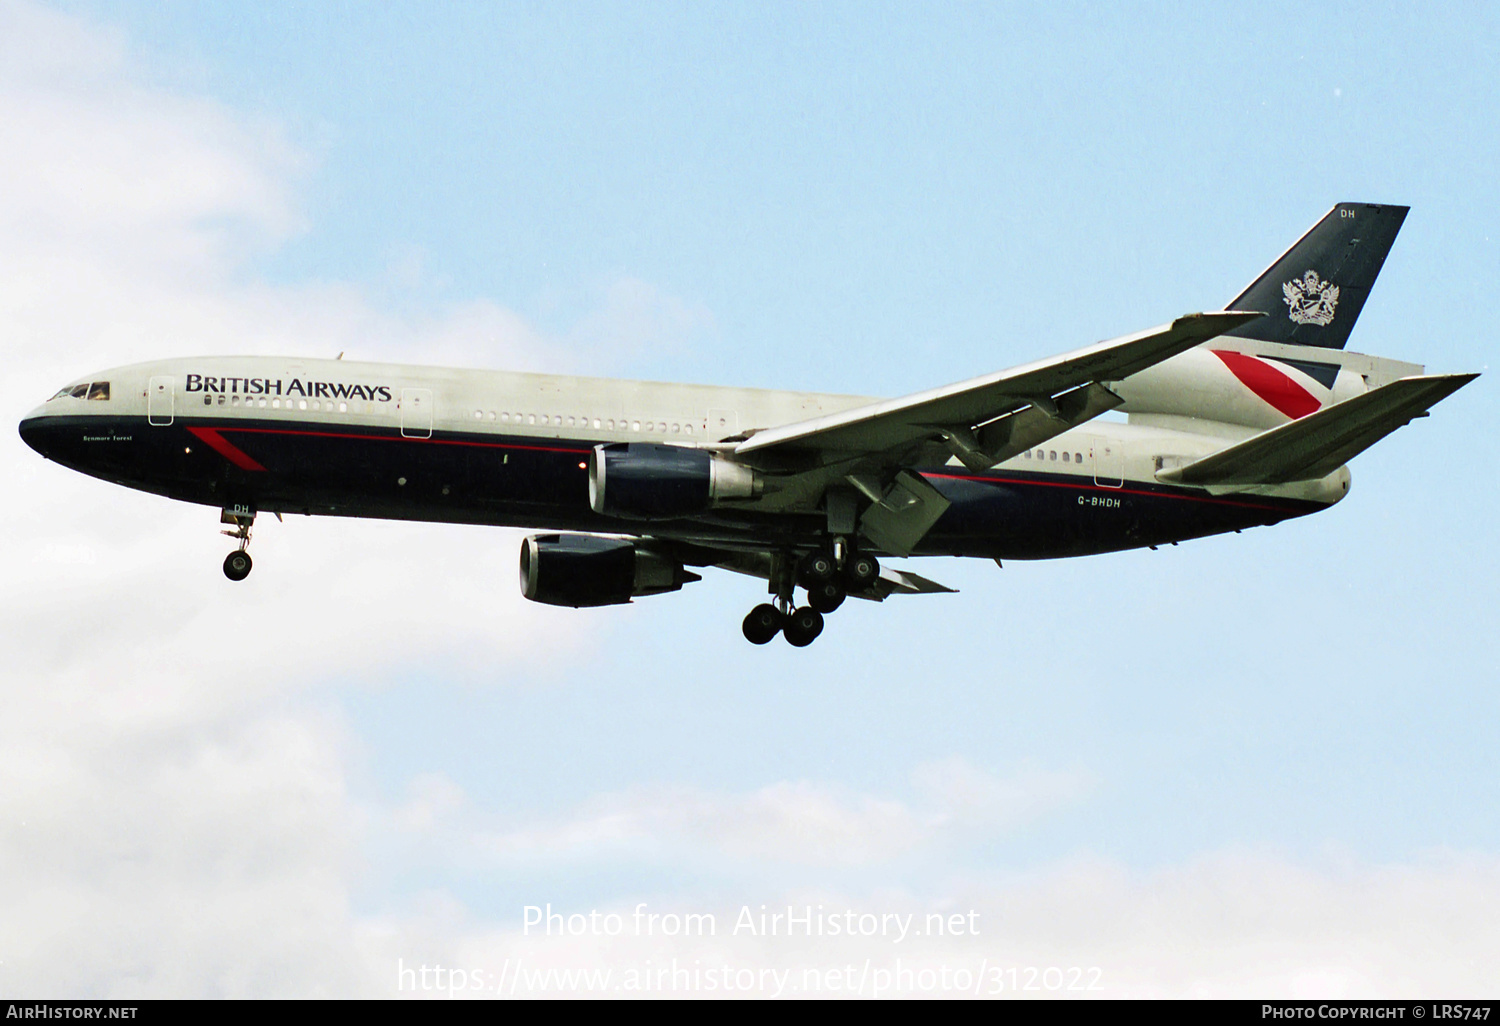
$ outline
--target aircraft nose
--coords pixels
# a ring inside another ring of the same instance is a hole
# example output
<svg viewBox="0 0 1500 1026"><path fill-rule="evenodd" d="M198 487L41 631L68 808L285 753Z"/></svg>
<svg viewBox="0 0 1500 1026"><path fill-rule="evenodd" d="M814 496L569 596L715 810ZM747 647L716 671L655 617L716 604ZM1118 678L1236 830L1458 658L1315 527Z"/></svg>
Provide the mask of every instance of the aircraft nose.
<svg viewBox="0 0 1500 1026"><path fill-rule="evenodd" d="M40 410L36 410L21 420L19 427L20 436L27 445L45 457L49 456L49 439L52 433L49 417Z"/></svg>

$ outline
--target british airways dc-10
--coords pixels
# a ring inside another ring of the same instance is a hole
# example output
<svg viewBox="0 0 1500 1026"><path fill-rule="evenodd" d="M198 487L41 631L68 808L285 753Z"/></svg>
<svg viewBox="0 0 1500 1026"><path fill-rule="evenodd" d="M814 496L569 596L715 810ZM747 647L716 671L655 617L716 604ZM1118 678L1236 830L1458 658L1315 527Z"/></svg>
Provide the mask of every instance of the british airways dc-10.
<svg viewBox="0 0 1500 1026"><path fill-rule="evenodd" d="M21 436L38 453L85 474L168 497L218 507L239 544L223 565L231 581L247 577L251 525L259 512L407 519L533 528L520 553L521 588L529 600L574 607L623 603L702 579L691 568L718 567L765 578L771 599L748 613L742 632L759 645L782 633L793 646L808 645L847 595L868 599L950 590L914 573L882 565L883 558L933 555L1040 560L1151 546L1279 522L1330 507L1350 490L1348 460L1478 376L1473 374L1425 376L1420 366L1343 351L1348 337L1408 210L1404 207L1341 202L1221 312L1188 314L1169 324L1019 367L895 399L291 358L231 357L168 360L93 373L70 384L20 422ZM1129 415L1125 422L1095 419L1113 409Z"/></svg>

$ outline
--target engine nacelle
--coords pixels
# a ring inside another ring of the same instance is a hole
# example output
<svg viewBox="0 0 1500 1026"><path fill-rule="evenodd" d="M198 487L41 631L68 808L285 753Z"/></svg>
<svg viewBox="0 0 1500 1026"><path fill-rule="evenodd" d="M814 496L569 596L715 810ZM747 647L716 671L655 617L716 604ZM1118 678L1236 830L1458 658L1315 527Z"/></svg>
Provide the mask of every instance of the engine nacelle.
<svg viewBox="0 0 1500 1026"><path fill-rule="evenodd" d="M589 461L589 496L591 506L596 513L640 519L660 519L686 516L705 511L721 500L752 498L762 490L761 477L750 468L709 451L689 447L646 443L614 443L595 446Z"/></svg>
<svg viewBox="0 0 1500 1026"><path fill-rule="evenodd" d="M573 534L530 535L523 540L520 555L520 582L524 598L542 603L576 608L628 603L634 597L679 590L683 584L701 580L700 576L684 569L683 565L628 540Z"/></svg>

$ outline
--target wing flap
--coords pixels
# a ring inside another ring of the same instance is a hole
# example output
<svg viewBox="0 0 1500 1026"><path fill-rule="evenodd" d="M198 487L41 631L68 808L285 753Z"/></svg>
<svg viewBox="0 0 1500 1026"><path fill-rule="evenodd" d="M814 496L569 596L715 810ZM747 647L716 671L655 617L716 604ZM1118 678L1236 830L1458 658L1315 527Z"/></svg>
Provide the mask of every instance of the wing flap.
<svg viewBox="0 0 1500 1026"><path fill-rule="evenodd" d="M809 450L872 454L898 450L924 440L940 439L955 429L970 430L1033 405L1048 413L1054 396L1093 382L1118 381L1263 315L1256 313L1227 311L1186 315L1167 325L998 373L849 410L757 432L736 447L736 454L743 456L774 449Z"/></svg>
<svg viewBox="0 0 1500 1026"><path fill-rule="evenodd" d="M1357 397L1264 432L1184 466L1161 471L1155 476L1163 482L1207 486L1277 484L1321 478L1414 418L1425 416L1428 409L1478 376L1474 374L1405 377Z"/></svg>

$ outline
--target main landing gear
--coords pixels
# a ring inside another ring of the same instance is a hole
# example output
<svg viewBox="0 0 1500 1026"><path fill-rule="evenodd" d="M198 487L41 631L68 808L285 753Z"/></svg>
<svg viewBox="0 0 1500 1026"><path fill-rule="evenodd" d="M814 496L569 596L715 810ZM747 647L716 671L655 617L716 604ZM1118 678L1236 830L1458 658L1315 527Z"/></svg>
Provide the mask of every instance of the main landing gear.
<svg viewBox="0 0 1500 1026"><path fill-rule="evenodd" d="M745 618L742 627L745 638L754 644L764 645L780 633L795 647L806 647L820 635L824 626L824 615L836 611L851 591L860 591L874 583L879 576L879 564L874 557L852 551L846 541L841 538L836 540L831 550L815 550L794 564L789 553L773 555L770 585L776 597L773 602L756 606ZM801 585L807 593L807 606L793 606L794 587Z"/></svg>
<svg viewBox="0 0 1500 1026"><path fill-rule="evenodd" d="M221 516L221 523L232 525L234 529L221 531L225 535L239 540L239 547L227 556L223 564L223 572L228 579L236 582L244 580L250 574L253 564L247 550L255 517L254 511L244 507L232 507L223 509Z"/></svg>

